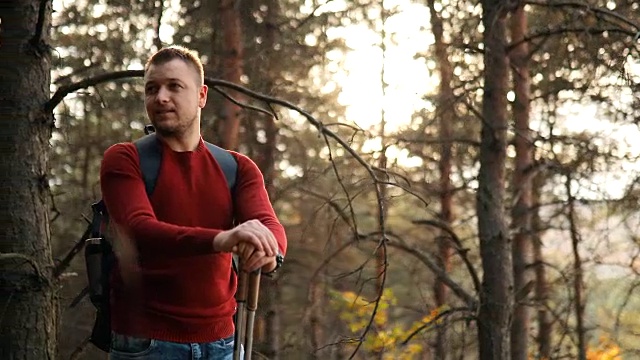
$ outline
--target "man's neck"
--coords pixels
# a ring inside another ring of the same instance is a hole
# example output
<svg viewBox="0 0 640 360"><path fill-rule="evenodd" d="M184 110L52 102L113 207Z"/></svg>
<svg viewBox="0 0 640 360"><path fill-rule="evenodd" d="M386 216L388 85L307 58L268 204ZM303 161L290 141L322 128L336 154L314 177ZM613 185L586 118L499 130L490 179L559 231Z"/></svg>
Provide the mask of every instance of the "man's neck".
<svg viewBox="0 0 640 360"><path fill-rule="evenodd" d="M174 135L164 136L159 133L155 134L174 151L179 152L183 152L192 151L196 150L199 144L201 139L201 135L199 129L178 135Z"/></svg>

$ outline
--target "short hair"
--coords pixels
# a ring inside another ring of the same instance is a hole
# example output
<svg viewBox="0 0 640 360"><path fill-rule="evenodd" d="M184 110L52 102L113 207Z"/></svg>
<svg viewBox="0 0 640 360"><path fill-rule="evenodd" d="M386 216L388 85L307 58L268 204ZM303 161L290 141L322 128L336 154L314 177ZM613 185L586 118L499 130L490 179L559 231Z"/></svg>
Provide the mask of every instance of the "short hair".
<svg viewBox="0 0 640 360"><path fill-rule="evenodd" d="M199 73L199 79L201 83L204 81L204 70L203 65L196 51L177 45L173 45L162 48L150 57L145 65L144 69L145 75L151 65L160 65L176 59L182 60L193 67Z"/></svg>

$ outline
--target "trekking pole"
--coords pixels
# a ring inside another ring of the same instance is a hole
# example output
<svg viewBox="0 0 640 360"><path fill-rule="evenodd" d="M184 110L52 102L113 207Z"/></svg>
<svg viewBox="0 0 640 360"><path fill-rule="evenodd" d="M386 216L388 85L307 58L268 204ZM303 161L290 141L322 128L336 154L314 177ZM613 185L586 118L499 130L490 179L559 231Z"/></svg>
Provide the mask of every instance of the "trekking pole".
<svg viewBox="0 0 640 360"><path fill-rule="evenodd" d="M238 272L238 282L236 294L237 309L236 316L236 332L234 344L234 351L233 360L241 360L241 347L243 343L245 335L244 332L245 328L246 304L248 285L248 274L241 270L241 261L239 261Z"/></svg>
<svg viewBox="0 0 640 360"><path fill-rule="evenodd" d="M249 274L248 294L247 305L247 326L246 331L245 360L251 360L253 341L253 335L256 311L258 304L261 270L259 269Z"/></svg>
<svg viewBox="0 0 640 360"><path fill-rule="evenodd" d="M251 360L253 341L253 334L255 319L255 314L257 309L259 294L259 290L261 271L260 269L250 273L242 271L242 262L240 261L236 299L238 307L236 315L236 333L234 345L234 353L233 360ZM241 356L242 347L244 344L244 359Z"/></svg>

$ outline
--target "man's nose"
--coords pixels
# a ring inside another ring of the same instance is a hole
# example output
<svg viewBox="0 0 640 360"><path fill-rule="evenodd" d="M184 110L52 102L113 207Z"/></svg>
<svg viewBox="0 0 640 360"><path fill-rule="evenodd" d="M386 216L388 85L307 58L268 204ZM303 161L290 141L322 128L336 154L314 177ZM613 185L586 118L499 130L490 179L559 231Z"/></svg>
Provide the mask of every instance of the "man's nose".
<svg viewBox="0 0 640 360"><path fill-rule="evenodd" d="M156 96L156 101L160 103L165 103L169 101L170 97L169 91L164 87L160 87Z"/></svg>

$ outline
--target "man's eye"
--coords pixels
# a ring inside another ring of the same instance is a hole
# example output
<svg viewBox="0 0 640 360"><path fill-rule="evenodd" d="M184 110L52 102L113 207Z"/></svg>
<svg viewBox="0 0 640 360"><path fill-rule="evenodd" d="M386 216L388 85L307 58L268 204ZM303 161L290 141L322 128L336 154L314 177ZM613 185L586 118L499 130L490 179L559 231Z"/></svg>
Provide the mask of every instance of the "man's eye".
<svg viewBox="0 0 640 360"><path fill-rule="evenodd" d="M149 87L145 88L145 93L150 94L155 92L156 90L156 88L154 87Z"/></svg>

